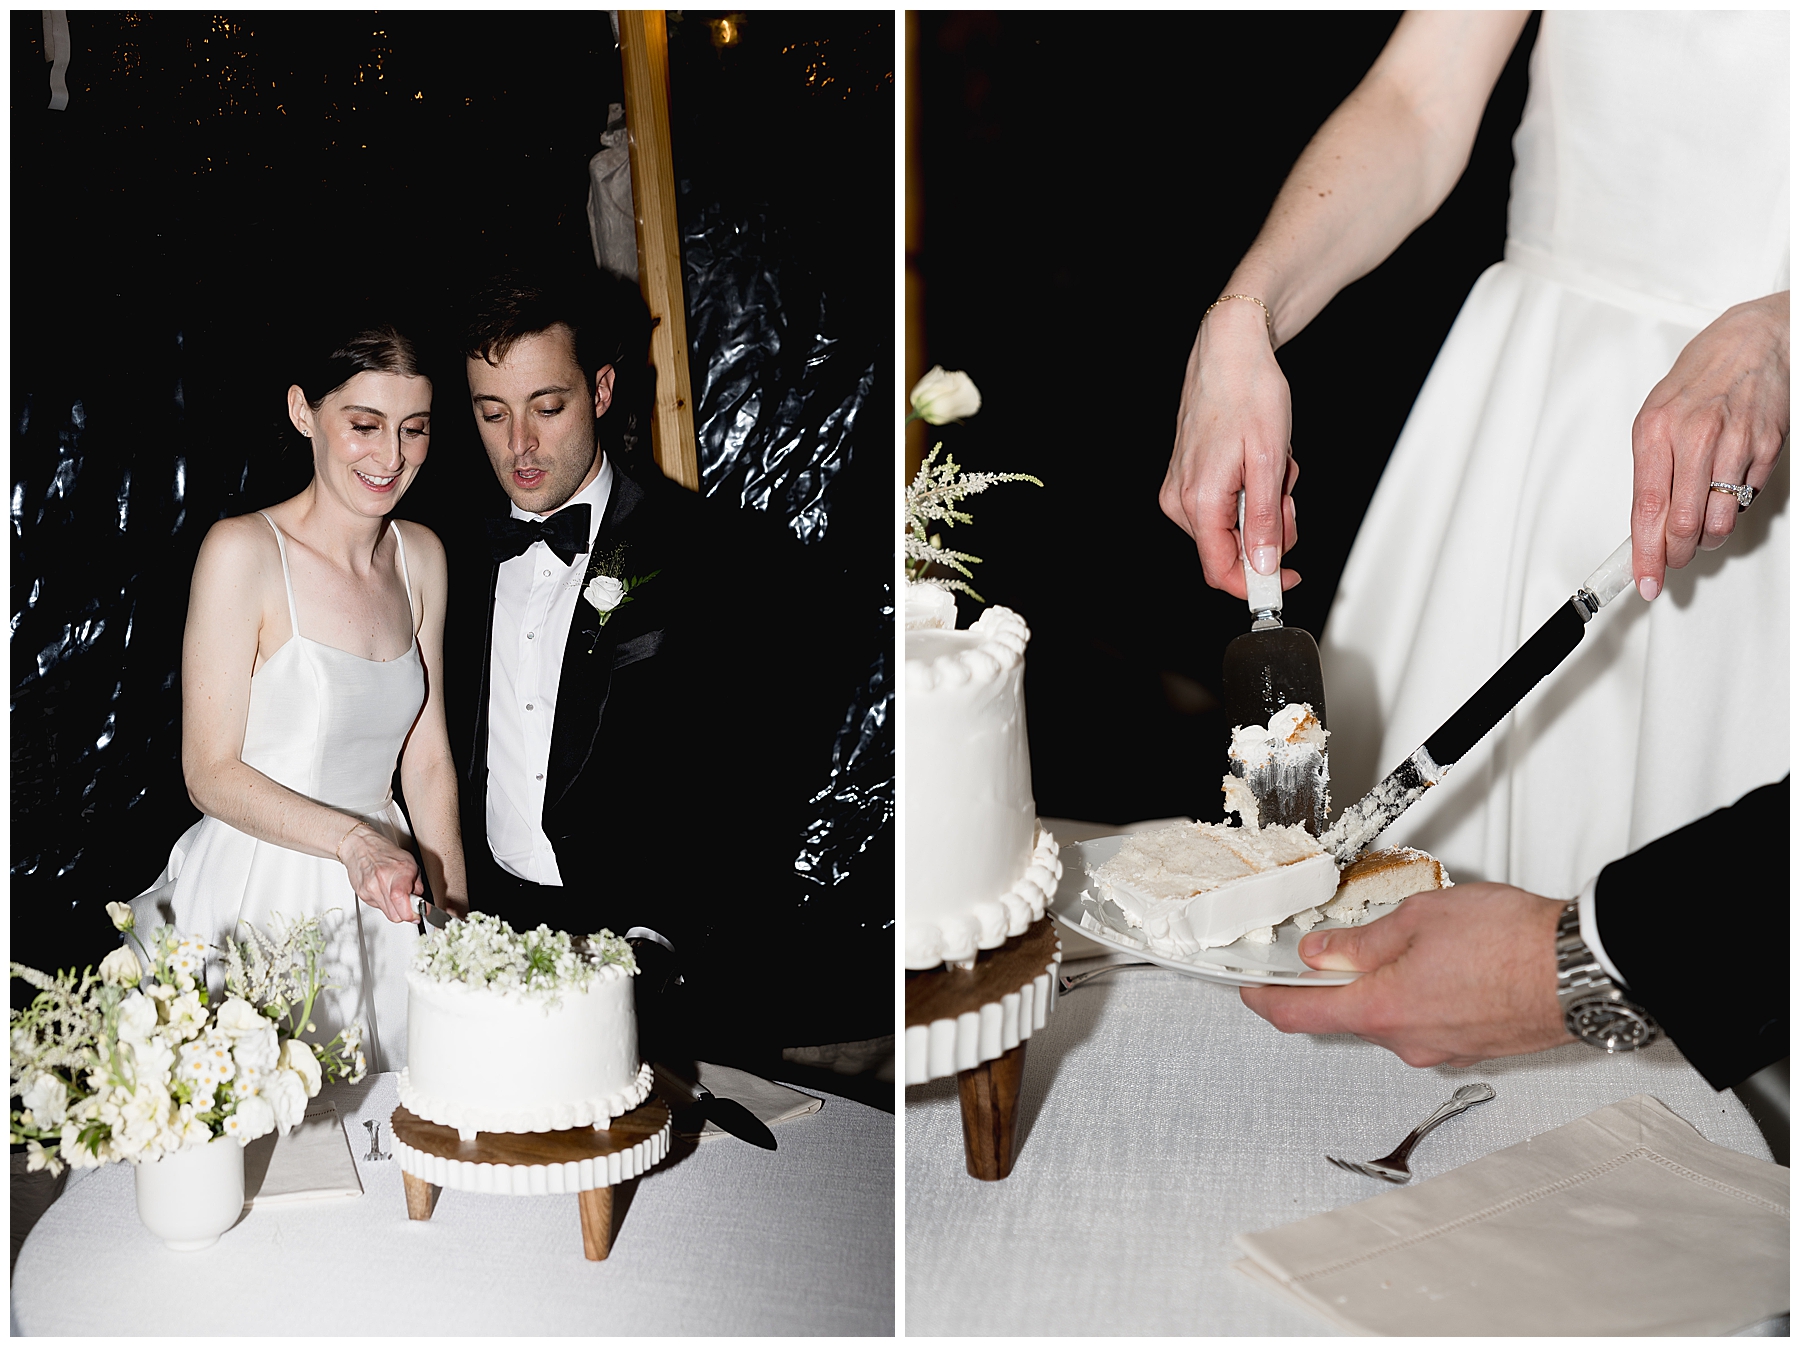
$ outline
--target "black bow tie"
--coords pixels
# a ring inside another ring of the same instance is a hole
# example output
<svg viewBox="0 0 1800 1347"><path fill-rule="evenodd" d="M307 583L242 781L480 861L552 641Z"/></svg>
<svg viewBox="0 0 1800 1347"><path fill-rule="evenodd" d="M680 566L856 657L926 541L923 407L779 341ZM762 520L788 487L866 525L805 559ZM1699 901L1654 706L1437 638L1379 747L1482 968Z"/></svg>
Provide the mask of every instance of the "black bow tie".
<svg viewBox="0 0 1800 1347"><path fill-rule="evenodd" d="M496 561L504 562L525 552L533 542L543 540L565 565L572 564L577 556L589 550L590 504L580 503L560 510L546 519L490 519L486 521L492 553Z"/></svg>

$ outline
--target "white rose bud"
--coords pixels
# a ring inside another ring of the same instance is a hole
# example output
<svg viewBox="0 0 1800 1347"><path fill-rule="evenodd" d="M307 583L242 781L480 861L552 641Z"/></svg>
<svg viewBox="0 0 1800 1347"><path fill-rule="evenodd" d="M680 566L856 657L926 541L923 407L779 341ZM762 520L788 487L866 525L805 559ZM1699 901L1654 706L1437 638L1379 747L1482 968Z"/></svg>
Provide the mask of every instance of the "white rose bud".
<svg viewBox="0 0 1800 1347"><path fill-rule="evenodd" d="M981 406L981 394L972 379L963 371L947 371L935 365L911 390L909 402L920 418L935 426L976 414Z"/></svg>
<svg viewBox="0 0 1800 1347"><path fill-rule="evenodd" d="M618 607L625 594L624 583L617 577L602 575L597 575L589 583L584 591L584 598L599 612L608 613Z"/></svg>
<svg viewBox="0 0 1800 1347"><path fill-rule="evenodd" d="M116 902L108 902L105 906L108 915L117 930L121 932L129 932L135 928L135 912L128 903Z"/></svg>
<svg viewBox="0 0 1800 1347"><path fill-rule="evenodd" d="M322 1070L310 1046L299 1039L287 1039L282 1044L278 1062L278 1066L296 1074L304 1084L306 1094L309 1098L317 1094L322 1084Z"/></svg>
<svg viewBox="0 0 1800 1347"><path fill-rule="evenodd" d="M103 982L124 987L135 987L143 976L141 965L132 950L127 946L121 946L105 957L99 966L99 972Z"/></svg>

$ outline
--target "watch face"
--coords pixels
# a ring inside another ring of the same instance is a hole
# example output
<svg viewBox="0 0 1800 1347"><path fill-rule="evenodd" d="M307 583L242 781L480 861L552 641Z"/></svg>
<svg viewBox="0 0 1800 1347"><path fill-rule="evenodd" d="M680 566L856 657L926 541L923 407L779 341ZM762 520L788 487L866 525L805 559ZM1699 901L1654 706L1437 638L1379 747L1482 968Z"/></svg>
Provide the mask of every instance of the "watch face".
<svg viewBox="0 0 1800 1347"><path fill-rule="evenodd" d="M1636 1050L1654 1041L1658 1034L1658 1027L1649 1015L1629 1003L1608 998L1596 998L1575 1003L1567 1012L1566 1023L1571 1033L1583 1041L1612 1052Z"/></svg>

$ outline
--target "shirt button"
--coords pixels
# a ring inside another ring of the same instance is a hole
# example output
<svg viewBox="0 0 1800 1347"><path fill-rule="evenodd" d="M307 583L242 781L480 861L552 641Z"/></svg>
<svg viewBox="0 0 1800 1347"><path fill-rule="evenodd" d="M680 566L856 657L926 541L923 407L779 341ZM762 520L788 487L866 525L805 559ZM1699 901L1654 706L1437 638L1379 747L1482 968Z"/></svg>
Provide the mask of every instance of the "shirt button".
<svg viewBox="0 0 1800 1347"><path fill-rule="evenodd" d="M551 571L546 569L543 573L543 577L547 578L551 576Z"/></svg>
<svg viewBox="0 0 1800 1347"><path fill-rule="evenodd" d="M544 780L544 773L540 773L536 775L536 779L540 781Z"/></svg>
<svg viewBox="0 0 1800 1347"><path fill-rule="evenodd" d="M527 703L524 708L528 711L534 710L533 704Z"/></svg>
<svg viewBox="0 0 1800 1347"><path fill-rule="evenodd" d="M526 639L530 640L534 638L534 632L529 632L529 630L526 634Z"/></svg>

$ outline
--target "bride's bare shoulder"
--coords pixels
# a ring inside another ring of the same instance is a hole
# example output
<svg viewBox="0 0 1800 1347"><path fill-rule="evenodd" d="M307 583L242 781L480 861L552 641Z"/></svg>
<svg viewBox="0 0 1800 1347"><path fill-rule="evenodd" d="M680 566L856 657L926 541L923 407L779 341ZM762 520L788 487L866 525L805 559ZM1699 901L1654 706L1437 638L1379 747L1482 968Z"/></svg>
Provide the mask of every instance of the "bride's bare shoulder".
<svg viewBox="0 0 1800 1347"><path fill-rule="evenodd" d="M279 572L280 558L276 536L269 523L259 512L219 520L209 530L202 543L196 562L196 577L206 573L234 573L242 578L258 577L270 567Z"/></svg>

